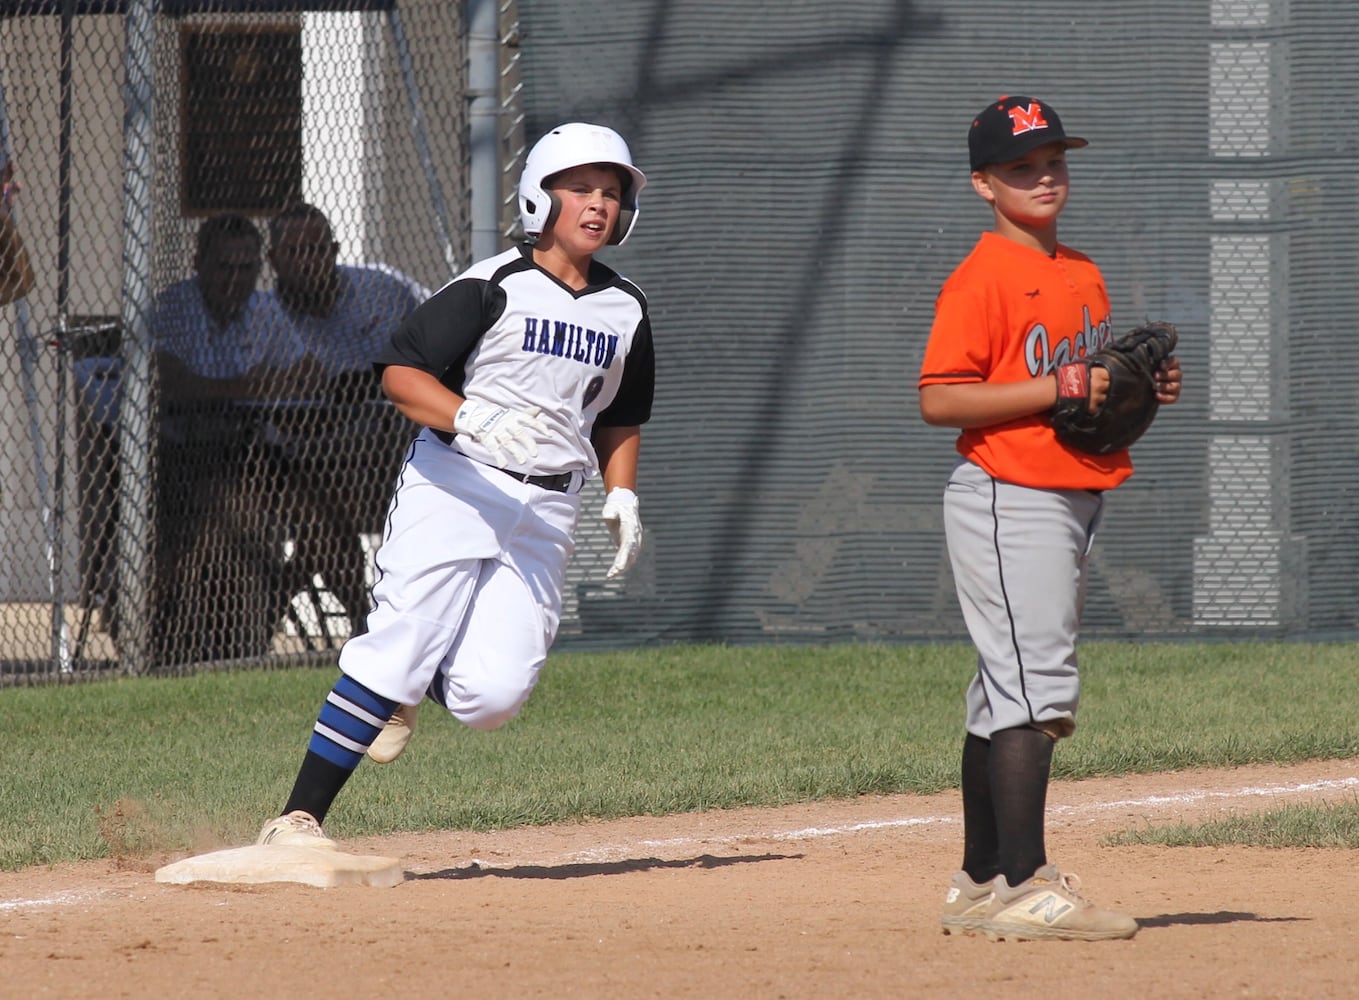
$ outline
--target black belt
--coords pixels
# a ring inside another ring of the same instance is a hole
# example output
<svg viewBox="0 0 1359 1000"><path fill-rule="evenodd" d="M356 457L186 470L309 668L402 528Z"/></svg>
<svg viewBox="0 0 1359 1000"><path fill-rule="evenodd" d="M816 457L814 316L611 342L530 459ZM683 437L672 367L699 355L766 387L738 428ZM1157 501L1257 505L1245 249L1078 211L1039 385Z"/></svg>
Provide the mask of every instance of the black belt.
<svg viewBox="0 0 1359 1000"><path fill-rule="evenodd" d="M552 475L536 475L490 466L486 466L524 483L555 492L568 493L571 487L574 473L568 472ZM452 444L452 436L436 430L433 433L442 440L449 438L445 443Z"/></svg>
<svg viewBox="0 0 1359 1000"><path fill-rule="evenodd" d="M548 490L563 493L567 493L570 489L573 479L573 473L569 472L552 475L536 475L505 469L496 468L496 470L521 482Z"/></svg>

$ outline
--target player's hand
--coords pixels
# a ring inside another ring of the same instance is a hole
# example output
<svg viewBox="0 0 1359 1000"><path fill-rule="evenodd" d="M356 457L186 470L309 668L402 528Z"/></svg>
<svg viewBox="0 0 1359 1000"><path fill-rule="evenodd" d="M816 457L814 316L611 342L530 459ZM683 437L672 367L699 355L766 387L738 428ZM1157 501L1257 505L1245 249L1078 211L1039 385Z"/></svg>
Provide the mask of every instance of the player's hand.
<svg viewBox="0 0 1359 1000"><path fill-rule="evenodd" d="M459 408L454 418L454 430L476 441L490 453L494 462L499 466L524 465L538 455L538 441L547 439L548 430L546 424L538 417L539 407L534 406L522 411L478 399L468 398Z"/></svg>
<svg viewBox="0 0 1359 1000"><path fill-rule="evenodd" d="M1054 372L1057 388L1057 405L1061 406L1065 400L1083 402L1085 410L1092 414L1096 413L1107 399L1111 379L1108 371L1099 365L1093 365L1084 359L1060 365Z"/></svg>
<svg viewBox="0 0 1359 1000"><path fill-rule="evenodd" d="M1104 368L1100 366L1092 366L1090 372L1089 412L1096 413L1108 398L1111 381L1110 373Z"/></svg>
<svg viewBox="0 0 1359 1000"><path fill-rule="evenodd" d="M1172 355L1164 361L1155 374L1158 401L1162 404L1173 404L1179 399L1182 383L1182 370L1178 358Z"/></svg>
<svg viewBox="0 0 1359 1000"><path fill-rule="evenodd" d="M615 558L606 575L609 580L623 575L634 564L641 548L643 535L639 512L639 501L635 492L627 488L615 487L607 494L601 515L606 524L612 542L617 549Z"/></svg>
<svg viewBox="0 0 1359 1000"><path fill-rule="evenodd" d="M9 215L12 209L16 196L20 189L19 183L14 180L14 168L13 161L8 161L0 170L0 214Z"/></svg>

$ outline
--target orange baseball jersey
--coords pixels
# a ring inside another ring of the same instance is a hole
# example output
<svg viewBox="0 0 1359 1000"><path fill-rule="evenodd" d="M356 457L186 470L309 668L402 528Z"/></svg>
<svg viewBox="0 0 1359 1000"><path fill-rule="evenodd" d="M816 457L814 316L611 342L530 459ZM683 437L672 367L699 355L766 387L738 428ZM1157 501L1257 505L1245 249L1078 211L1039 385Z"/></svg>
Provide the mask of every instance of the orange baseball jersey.
<svg viewBox="0 0 1359 1000"><path fill-rule="evenodd" d="M945 282L939 295L918 385L1019 381L1050 376L1055 367L1090 353L1113 339L1107 290L1098 267L1086 256L1059 244L1054 256L987 231ZM1055 489L1111 489L1127 479L1133 470L1127 449L1098 457L1072 449L1058 441L1045 414L1040 413L992 426L962 431L956 444L959 453L997 478L1024 486Z"/></svg>

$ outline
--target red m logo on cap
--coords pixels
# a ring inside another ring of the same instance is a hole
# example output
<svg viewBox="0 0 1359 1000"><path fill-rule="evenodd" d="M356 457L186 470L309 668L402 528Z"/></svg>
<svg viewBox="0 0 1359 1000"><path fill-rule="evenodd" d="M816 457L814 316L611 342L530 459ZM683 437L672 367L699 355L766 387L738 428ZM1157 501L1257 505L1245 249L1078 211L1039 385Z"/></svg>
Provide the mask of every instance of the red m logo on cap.
<svg viewBox="0 0 1359 1000"><path fill-rule="evenodd" d="M1043 116L1042 106L1036 101L1025 107L1014 106L1006 110L1013 123L1012 134L1017 136L1038 129L1046 128L1050 125Z"/></svg>

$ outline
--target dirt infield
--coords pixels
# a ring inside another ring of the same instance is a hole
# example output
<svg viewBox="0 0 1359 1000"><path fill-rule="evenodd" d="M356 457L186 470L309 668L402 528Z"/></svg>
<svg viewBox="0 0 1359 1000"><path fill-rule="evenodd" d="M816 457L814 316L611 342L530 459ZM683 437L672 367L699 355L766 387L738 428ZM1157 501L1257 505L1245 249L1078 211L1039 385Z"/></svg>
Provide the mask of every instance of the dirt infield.
<svg viewBox="0 0 1359 1000"><path fill-rule="evenodd" d="M157 884L153 870L177 855L0 873L0 968L6 988L22 984L24 997L297 997L336 987L353 997L760 998L1005 996L1330 998L1355 995L1359 961L1359 868L1353 851L1315 850L1110 848L1099 845L1102 834L1144 824L1255 812L1302 800L1352 801L1359 790L1359 760L1173 774L1055 784L1050 795L1050 855L1067 870L1079 873L1092 900L1134 913L1142 928L1132 941L1105 943L1004 943L941 935L938 920L945 882L958 863L960 832L958 795L879 797L768 810L744 810L479 834L457 832L350 841L352 850L402 856L408 879L395 889Z"/></svg>

